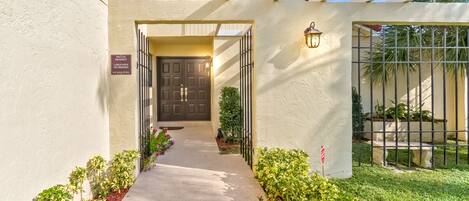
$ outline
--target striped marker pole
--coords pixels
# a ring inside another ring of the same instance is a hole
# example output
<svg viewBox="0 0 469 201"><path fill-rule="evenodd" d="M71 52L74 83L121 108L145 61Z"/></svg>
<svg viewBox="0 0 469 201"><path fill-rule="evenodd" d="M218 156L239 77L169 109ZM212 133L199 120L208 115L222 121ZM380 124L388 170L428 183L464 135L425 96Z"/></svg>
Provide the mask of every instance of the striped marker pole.
<svg viewBox="0 0 469 201"><path fill-rule="evenodd" d="M325 172L324 168L325 160L325 149L324 145L321 146L320 155L320 161L322 169L322 176L325 177Z"/></svg>

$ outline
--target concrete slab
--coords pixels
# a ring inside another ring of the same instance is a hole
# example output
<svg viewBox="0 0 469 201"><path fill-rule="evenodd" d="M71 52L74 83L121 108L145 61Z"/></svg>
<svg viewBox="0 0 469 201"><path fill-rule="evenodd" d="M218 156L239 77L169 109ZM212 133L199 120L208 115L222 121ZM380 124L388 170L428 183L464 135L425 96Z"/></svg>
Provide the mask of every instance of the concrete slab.
<svg viewBox="0 0 469 201"><path fill-rule="evenodd" d="M263 191L258 183L249 167L240 155L220 155L210 127L210 123L206 122L190 123L182 123L178 124L173 122L170 126L178 125L186 127L181 130L173 130L169 133L176 141L175 145L162 156L158 158L157 166L150 170L139 175L136 182L123 200L127 201L199 201L257 201L259 197L264 195ZM165 125L160 123L158 126Z"/></svg>

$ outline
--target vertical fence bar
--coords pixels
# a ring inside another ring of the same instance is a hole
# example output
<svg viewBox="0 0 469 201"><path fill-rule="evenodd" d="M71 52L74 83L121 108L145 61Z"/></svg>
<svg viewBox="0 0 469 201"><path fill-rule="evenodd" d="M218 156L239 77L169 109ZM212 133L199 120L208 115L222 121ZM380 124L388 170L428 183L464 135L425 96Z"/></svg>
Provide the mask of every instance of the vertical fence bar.
<svg viewBox="0 0 469 201"><path fill-rule="evenodd" d="M422 119L423 115L422 114L422 73L421 71L423 58L422 45L423 36L422 31L422 26L420 26L419 29L419 55L418 72L419 92L419 138L419 163L421 166L422 162Z"/></svg>
<svg viewBox="0 0 469 201"><path fill-rule="evenodd" d="M245 79L246 85L245 92L246 112L246 134L247 139L246 144L247 144L246 155L246 160L249 166L249 161L250 157L249 152L250 154L249 147L249 106L248 102L249 96L249 61L248 54L249 44L249 40L248 33L245 34L246 38L245 43L246 47L245 52L245 72L246 74Z"/></svg>
<svg viewBox="0 0 469 201"><path fill-rule="evenodd" d="M140 57L140 65L139 72L140 70L141 83L140 88L142 92L141 107L141 113L140 111L141 117L141 123L142 125L140 133L141 137L142 140L141 140L140 144L142 148L142 153L144 150L143 151L144 138L145 118L145 110L144 112L145 104L145 93L144 86L145 82L144 77L144 64L145 66L144 60L145 54L144 56L145 42L145 37L142 31L141 33L141 48L140 52L141 56Z"/></svg>
<svg viewBox="0 0 469 201"><path fill-rule="evenodd" d="M147 61L147 57L146 53L148 48L148 42L145 36L144 39L144 49L142 53L143 55L143 64L142 68L143 72L143 84L142 88L144 91L143 109L144 119L143 118L144 123L143 132L142 130L143 142L142 147L145 149L143 149L145 152L146 142L147 124L147 107L148 91L146 90L147 88L147 77L146 66L148 65Z"/></svg>
<svg viewBox="0 0 469 201"><path fill-rule="evenodd" d="M146 58L146 67L145 71L146 75L145 77L146 81L145 88L146 94L145 105L146 117L145 122L146 122L144 134L145 134L145 138L144 149L145 151L147 148L149 136L147 135L149 135L148 131L150 126L150 121L149 116L150 118L149 104L150 100L149 87L149 75L150 77L149 71L150 67L149 50L150 43L148 38L146 38L146 52L145 50Z"/></svg>
<svg viewBox="0 0 469 201"><path fill-rule="evenodd" d="M455 85L455 116L456 122L455 120L456 140L456 157L455 161L457 165L459 161L459 137L458 118L459 114L458 109L458 102L459 97L458 88L458 76L459 56L459 27L456 27L456 35L455 52L455 57L456 61L453 71L454 69Z"/></svg>
<svg viewBox="0 0 469 201"><path fill-rule="evenodd" d="M246 47L247 49L246 40L247 42L246 36L243 36L243 106L243 112L244 118L243 116L244 124L243 122L244 136L244 155L245 161L247 161L247 157L248 143L247 139L248 135L246 127L247 127L247 108L246 97L247 93L246 90L247 86L246 77L247 77L246 66L247 61L246 60Z"/></svg>
<svg viewBox="0 0 469 201"><path fill-rule="evenodd" d="M398 66L397 62L398 52L397 45L398 47L398 29L399 28L395 27L394 38L394 62L395 62L393 66L394 67L393 71L394 81L394 98L395 114L394 118L395 130L395 165L398 165L398 143L399 139L398 132L398 122L397 105L399 104L397 98L398 94L397 87L398 89L397 74Z"/></svg>
<svg viewBox="0 0 469 201"><path fill-rule="evenodd" d="M243 106L242 87L242 64L242 49L242 37L239 42L239 57L240 69L239 74L240 84L239 88L240 92L240 99L239 99L241 111L240 109L240 116L243 117L243 109L242 111ZM244 120L241 120L241 129L239 134L240 140L240 154L243 155L244 144L243 141L243 130L242 121Z"/></svg>
<svg viewBox="0 0 469 201"><path fill-rule="evenodd" d="M466 31L466 54L467 58L466 67L466 94L467 94L466 96L468 100L465 101L467 101L466 110L466 116L468 117L466 121L466 137L467 155L467 162L469 165L469 28L467 28Z"/></svg>
<svg viewBox="0 0 469 201"><path fill-rule="evenodd" d="M358 67L357 72L358 79L357 80L357 91L360 97L361 97L361 28L358 28L358 34L357 48L358 46L357 56L358 64L357 62ZM359 120L361 123L361 119ZM361 116L359 117L361 118Z"/></svg>
<svg viewBox="0 0 469 201"><path fill-rule="evenodd" d="M144 35L142 39L143 44L142 57L142 66L141 71L142 69L142 75L143 85L141 86L143 91L143 95L144 95L142 103L143 103L142 111L143 117L142 122L143 120L142 135L143 143L141 143L143 152L145 151L146 137L146 124L147 126L146 117L146 101L147 97L146 84L146 71L145 66L147 65L146 60L146 55L147 43L145 35Z"/></svg>
<svg viewBox="0 0 469 201"><path fill-rule="evenodd" d="M407 92L406 96L407 100L407 145L407 151L408 167L412 166L411 165L411 160L410 145L411 147L410 140L410 96L409 98L410 92L410 80L409 76L410 72L410 34L409 27L407 27L406 38L407 45L406 49L407 53L407 56L406 61L407 59L406 68L406 88Z"/></svg>
<svg viewBox="0 0 469 201"><path fill-rule="evenodd" d="M144 76L145 81L144 84L145 95L144 104L145 108L144 106L145 119L144 120L145 124L143 133L142 133L144 137L144 141L143 145L145 151L146 150L148 137L149 123L149 110L148 112L149 107L148 103L149 103L148 76L148 57L147 53L148 49L149 42L148 44L148 39L146 39L145 61Z"/></svg>
<svg viewBox="0 0 469 201"><path fill-rule="evenodd" d="M241 45L242 49L241 52L241 60L242 58L241 67L241 76L242 74L241 83L241 88L242 106L242 110L243 114L242 119L243 123L242 124L242 133L243 149L242 153L244 159L245 157L245 117L245 106L244 99L245 101L244 90L245 89L244 82L244 48L245 50L244 43L244 35L241 40Z"/></svg>
<svg viewBox="0 0 469 201"><path fill-rule="evenodd" d="M249 113L249 123L250 141L249 139L250 147L250 166L252 169L253 157L253 127L252 102L252 98L253 82L252 84L253 78L252 72L253 68L252 48L252 31L253 30L249 29L249 75L249 84L250 82L249 91L249 108L250 106Z"/></svg>
<svg viewBox="0 0 469 201"><path fill-rule="evenodd" d="M387 81L386 72L386 34L387 28L383 27L382 30L382 65L381 63L382 71L382 101L383 103L382 108L383 115L382 119L383 125L383 165L386 166L386 148L387 150L386 143L386 111L385 113L386 107L386 91L385 93L386 87L386 79Z"/></svg>
<svg viewBox="0 0 469 201"><path fill-rule="evenodd" d="M143 32L139 31L138 42L138 64L137 68L138 74L139 100L139 139L141 143L142 141L142 134L141 136L143 124L142 119L142 109L141 111L142 105L142 95L143 97L141 86L142 82L141 69L141 54L142 42L141 44L142 33ZM140 142L140 151L142 151L142 147Z"/></svg>
<svg viewBox="0 0 469 201"><path fill-rule="evenodd" d="M434 71L435 51L435 47L434 49L435 43L435 39L434 41L435 33L435 27L432 27L431 30L431 122L431 131L432 129L431 137L432 145L431 149L432 153L432 160L431 158L432 169L436 168L435 167L435 152L434 154L435 149L434 136L435 132L435 128L434 123L435 125L434 108Z"/></svg>
<svg viewBox="0 0 469 201"><path fill-rule="evenodd" d="M249 138L250 148L250 159L249 164L252 169L253 153L253 149L252 134L253 130L252 125L252 53L252 33L250 28L249 30L249 84L250 82L249 89L249 98L248 102L249 106L249 131L250 135L249 133L250 140Z"/></svg>
<svg viewBox="0 0 469 201"><path fill-rule="evenodd" d="M249 139L248 120L248 104L247 106L248 93L247 88L248 90L248 84L247 79L249 75L248 74L247 64L248 64L247 52L248 46L248 40L247 35L244 35L244 101L244 122L245 120L244 127L246 140L245 144L246 149L244 150L245 152L245 158L246 162L248 162L249 152Z"/></svg>
<svg viewBox="0 0 469 201"><path fill-rule="evenodd" d="M370 76L369 80L370 88L370 118L371 118L370 122L370 126L371 130L370 129L371 141L371 154L370 152L371 160L371 166L373 166L373 154L374 156L373 150L375 146L374 145L374 139L373 112L373 73L371 73ZM374 30L370 29L370 55L373 55L373 31ZM371 57L369 66L370 65L373 72L374 70L374 65L373 58Z"/></svg>
<svg viewBox="0 0 469 201"><path fill-rule="evenodd" d="M249 156L248 160L249 167L253 168L252 167L252 119L252 115L251 117L252 110L251 101L252 97L251 90L252 86L251 79L252 74L251 69L251 30L250 28L247 34L248 42L247 56L248 62L248 83L249 83L247 91L248 91L248 99L246 100L248 104L248 127L249 133L248 137L249 137L248 141L249 145Z"/></svg>
<svg viewBox="0 0 469 201"><path fill-rule="evenodd" d="M241 39L240 43L241 47L241 67L240 71L241 77L240 84L241 82L240 91L241 98L242 114L242 139L241 137L242 145L242 150L241 154L243 155L243 158L245 158L245 123L244 125L245 120L245 116L244 99L244 35Z"/></svg>
<svg viewBox="0 0 469 201"><path fill-rule="evenodd" d="M357 92L361 100L361 28L358 28L357 39L357 62L358 60L357 67ZM359 150L358 153L359 153L359 157L358 166L361 166L362 159L361 155L362 156L361 150ZM358 122L362 122L362 115L360 115L359 118ZM359 132L363 132L363 129L359 131Z"/></svg>
<svg viewBox="0 0 469 201"><path fill-rule="evenodd" d="M243 155L246 162L247 160L246 161L247 154L247 143L246 139L247 135L246 124L247 126L246 109L246 67L246 38L247 37L243 36L243 119L244 141L244 151L243 149L244 155Z"/></svg>
<svg viewBox="0 0 469 201"><path fill-rule="evenodd" d="M145 88L145 68L144 70L145 62L145 56L144 51L146 47L145 40L145 36L142 31L141 44L142 42L141 51L141 65L140 69L141 77L141 87L140 85L142 92L142 101L141 99L142 104L141 113L142 117L141 122L142 122L141 135L142 139L141 143L142 151L144 151L144 147L145 135L144 136L145 128L145 99L146 95Z"/></svg>
<svg viewBox="0 0 469 201"><path fill-rule="evenodd" d="M246 100L245 98L246 104L246 127L247 141L246 160L249 166L250 156L250 144L249 140L250 136L249 131L249 106L248 102L249 98L249 84L250 86L249 79L249 53L248 55L249 47L249 38L248 33L247 31L245 35L246 37L246 43L245 56L246 62L245 67L246 75L245 80L246 78L246 90L245 88L246 96Z"/></svg>
<svg viewBox="0 0 469 201"><path fill-rule="evenodd" d="M443 126L444 144L443 152L444 154L444 162L443 160L445 167L447 164L447 127L446 108L446 78L447 64L446 60L447 42L447 29L448 28L444 27L443 34L443 116L444 122Z"/></svg>
<svg viewBox="0 0 469 201"><path fill-rule="evenodd" d="M141 38L142 34L141 33L139 29L137 32L137 41L138 45L137 50L137 72L138 88L138 92L139 96L138 100L139 110L139 127L138 131L139 139L139 150L141 155L143 149L141 145L142 139L141 131L142 127L141 114L141 101L142 97L141 84L141 76L140 72L141 66L140 68L141 62ZM144 169L143 168L143 156L140 161L140 170Z"/></svg>

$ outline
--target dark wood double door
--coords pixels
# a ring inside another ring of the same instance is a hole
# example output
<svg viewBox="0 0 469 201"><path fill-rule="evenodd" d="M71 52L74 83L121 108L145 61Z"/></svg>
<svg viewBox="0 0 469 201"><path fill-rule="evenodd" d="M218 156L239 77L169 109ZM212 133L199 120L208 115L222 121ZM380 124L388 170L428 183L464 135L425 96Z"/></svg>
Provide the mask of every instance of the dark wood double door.
<svg viewBox="0 0 469 201"><path fill-rule="evenodd" d="M175 121L206 120L210 120L211 115L210 108L210 93L211 89L210 80L210 58L206 57L157 57L157 73L158 81L157 85L158 89L158 121Z"/></svg>

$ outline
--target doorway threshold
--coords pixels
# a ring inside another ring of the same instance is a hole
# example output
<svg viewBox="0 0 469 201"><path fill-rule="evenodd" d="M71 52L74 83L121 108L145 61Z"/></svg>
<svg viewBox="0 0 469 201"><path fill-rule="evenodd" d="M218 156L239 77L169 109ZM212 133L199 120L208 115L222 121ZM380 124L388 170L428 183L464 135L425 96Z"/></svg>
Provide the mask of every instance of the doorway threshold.
<svg viewBox="0 0 469 201"><path fill-rule="evenodd" d="M211 121L158 121L157 124L156 124L158 128L161 127L185 127L202 126L211 126Z"/></svg>

